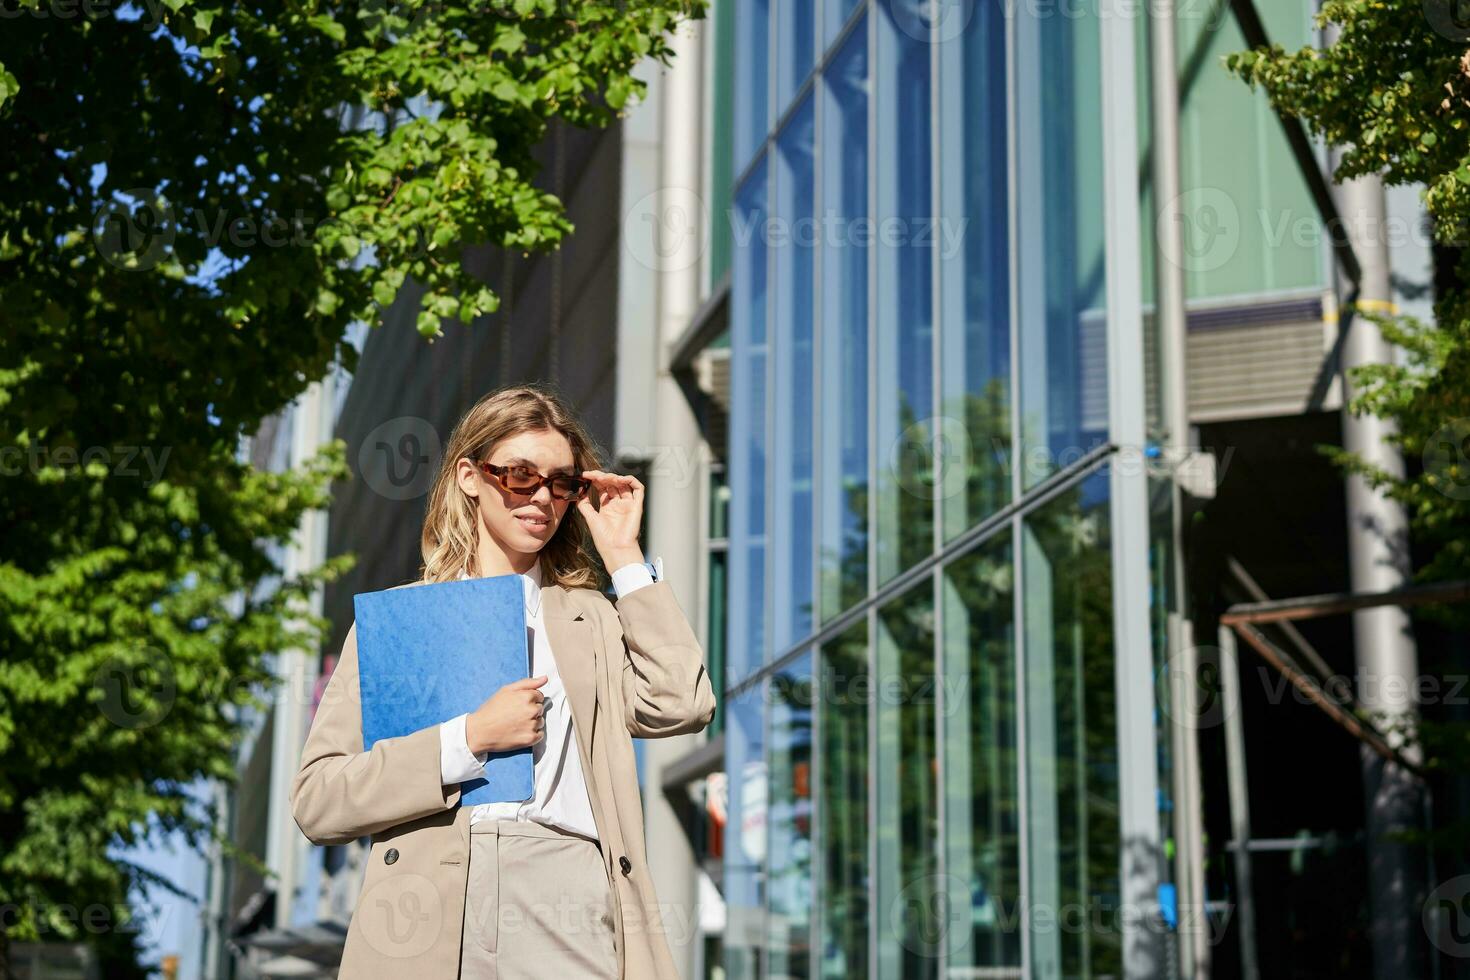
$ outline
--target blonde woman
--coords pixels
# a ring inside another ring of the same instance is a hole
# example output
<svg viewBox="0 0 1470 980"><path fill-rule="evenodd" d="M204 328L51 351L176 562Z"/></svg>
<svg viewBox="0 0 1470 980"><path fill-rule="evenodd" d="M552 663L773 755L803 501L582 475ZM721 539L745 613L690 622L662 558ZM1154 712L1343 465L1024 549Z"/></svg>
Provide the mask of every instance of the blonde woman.
<svg viewBox="0 0 1470 980"><path fill-rule="evenodd" d="M524 585L532 677L493 691L475 711L362 750L354 623L316 714L290 794L294 819L315 844L341 844L372 837L363 886L347 935L340 977L428 980L517 980L521 978L678 980L648 868L632 737L662 737L704 729L716 704L700 646L668 583L654 580L637 545L645 490L637 479L604 471L581 424L552 391L522 384L483 396L456 425L431 489L421 542L423 566L418 584L518 573ZM486 753L533 747L535 796L529 801L461 807L459 783L479 775ZM589 542L612 575L616 606L601 593Z"/></svg>

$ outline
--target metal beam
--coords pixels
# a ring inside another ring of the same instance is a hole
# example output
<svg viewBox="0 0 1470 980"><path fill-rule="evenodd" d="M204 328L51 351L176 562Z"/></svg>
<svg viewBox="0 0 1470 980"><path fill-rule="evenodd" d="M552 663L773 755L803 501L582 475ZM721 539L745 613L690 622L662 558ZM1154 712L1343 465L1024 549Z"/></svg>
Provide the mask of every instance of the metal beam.
<svg viewBox="0 0 1470 980"><path fill-rule="evenodd" d="M1470 600L1470 579L1408 587L1379 592L1359 594L1347 593L1327 594L1231 605L1219 619L1222 624L1233 626L1246 623L1256 624L1295 621L1333 615L1382 606L1408 606L1439 602L1457 602Z"/></svg>
<svg viewBox="0 0 1470 980"><path fill-rule="evenodd" d="M1273 645L1251 622L1233 623L1234 631L1251 646L1311 701L1339 725L1385 760L1396 763L1422 780L1422 769L1402 756L1377 729L1342 706L1324 690L1316 678L1301 669L1288 654Z"/></svg>

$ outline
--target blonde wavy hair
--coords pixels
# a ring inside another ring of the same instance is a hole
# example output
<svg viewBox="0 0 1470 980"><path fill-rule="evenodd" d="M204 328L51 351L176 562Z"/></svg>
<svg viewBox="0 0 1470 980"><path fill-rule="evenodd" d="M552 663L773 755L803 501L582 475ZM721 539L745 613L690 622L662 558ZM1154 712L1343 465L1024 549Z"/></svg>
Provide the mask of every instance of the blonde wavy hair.
<svg viewBox="0 0 1470 980"><path fill-rule="evenodd" d="M456 580L462 571L474 575L478 526L476 501L461 491L455 478L459 458L488 459L499 442L524 432L550 429L562 433L571 444L577 469L606 469L592 439L555 389L540 384L518 384L491 391L480 398L454 426L431 488L421 536L421 584ZM559 584L567 588L600 587L602 576L594 556L590 533L575 503L569 505L554 535L540 551L538 559L544 584Z"/></svg>

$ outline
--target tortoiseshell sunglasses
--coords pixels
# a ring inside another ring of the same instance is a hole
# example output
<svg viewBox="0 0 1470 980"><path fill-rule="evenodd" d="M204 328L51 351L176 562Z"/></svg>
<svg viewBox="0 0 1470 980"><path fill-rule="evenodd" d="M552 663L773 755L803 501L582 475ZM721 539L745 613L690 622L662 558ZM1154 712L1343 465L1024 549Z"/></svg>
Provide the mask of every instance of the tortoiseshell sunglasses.
<svg viewBox="0 0 1470 980"><path fill-rule="evenodd" d="M529 496L537 493L542 485L549 485L552 496L557 499L574 501L583 497L591 485L591 481L566 474L556 474L546 477L525 466L504 466L490 463L486 460L476 459L475 461L487 478L492 478L503 488L509 492Z"/></svg>

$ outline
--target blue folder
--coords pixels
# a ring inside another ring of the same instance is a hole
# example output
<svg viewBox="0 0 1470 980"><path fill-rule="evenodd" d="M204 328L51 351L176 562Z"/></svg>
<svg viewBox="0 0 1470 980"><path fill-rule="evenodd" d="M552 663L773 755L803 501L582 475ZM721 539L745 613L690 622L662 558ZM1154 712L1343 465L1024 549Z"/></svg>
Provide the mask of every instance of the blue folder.
<svg viewBox="0 0 1470 980"><path fill-rule="evenodd" d="M474 710L505 684L530 676L523 579L518 575L510 574L360 593L354 596L364 751L380 739L406 735ZM529 801L535 791L532 746L488 754L484 777L461 783L461 804Z"/></svg>

